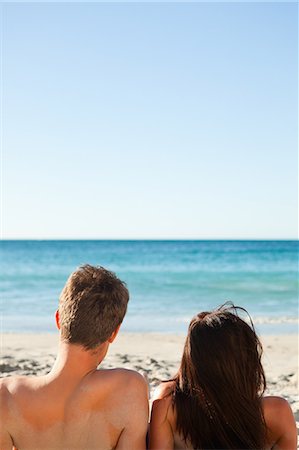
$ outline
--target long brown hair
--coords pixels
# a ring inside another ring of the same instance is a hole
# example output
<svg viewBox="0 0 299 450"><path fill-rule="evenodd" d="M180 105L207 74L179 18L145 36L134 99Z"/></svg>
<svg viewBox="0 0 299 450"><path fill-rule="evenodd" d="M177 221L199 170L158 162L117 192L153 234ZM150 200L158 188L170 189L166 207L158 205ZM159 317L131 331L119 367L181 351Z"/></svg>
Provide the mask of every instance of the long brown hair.
<svg viewBox="0 0 299 450"><path fill-rule="evenodd" d="M263 368L261 363L262 347L261 343L255 332L251 319L249 326L238 314L239 310L247 313L247 311L230 303L226 304L211 312L203 312L194 317L189 326L180 368L175 378L175 387L173 399L177 417L177 430L186 442L190 443L196 449L265 449L266 429L261 402L261 397L266 387L266 382Z"/></svg>

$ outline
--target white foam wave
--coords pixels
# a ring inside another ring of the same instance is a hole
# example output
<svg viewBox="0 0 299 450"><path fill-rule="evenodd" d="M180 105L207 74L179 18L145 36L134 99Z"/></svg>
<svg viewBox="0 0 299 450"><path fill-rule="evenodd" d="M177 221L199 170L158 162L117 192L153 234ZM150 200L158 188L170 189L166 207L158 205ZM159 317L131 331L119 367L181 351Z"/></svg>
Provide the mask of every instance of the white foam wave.
<svg viewBox="0 0 299 450"><path fill-rule="evenodd" d="M257 325L262 324L299 324L299 317L292 317L286 316L274 317L268 316L270 317L264 316L253 316L252 319L253 323ZM188 324L192 318L188 317L181 317L179 318L175 318L174 322ZM249 319L245 317L242 318L247 322L249 322Z"/></svg>

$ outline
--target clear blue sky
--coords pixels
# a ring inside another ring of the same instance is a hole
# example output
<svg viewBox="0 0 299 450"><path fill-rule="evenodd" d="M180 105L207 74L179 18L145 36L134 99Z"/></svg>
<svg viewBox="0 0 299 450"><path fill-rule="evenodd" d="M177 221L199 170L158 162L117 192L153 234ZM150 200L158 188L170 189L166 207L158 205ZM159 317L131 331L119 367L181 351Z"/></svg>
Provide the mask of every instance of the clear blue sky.
<svg viewBox="0 0 299 450"><path fill-rule="evenodd" d="M297 3L35 3L8 3L2 5L3 37L3 137L2 224L4 238L295 238L297 233L297 27Z"/></svg>

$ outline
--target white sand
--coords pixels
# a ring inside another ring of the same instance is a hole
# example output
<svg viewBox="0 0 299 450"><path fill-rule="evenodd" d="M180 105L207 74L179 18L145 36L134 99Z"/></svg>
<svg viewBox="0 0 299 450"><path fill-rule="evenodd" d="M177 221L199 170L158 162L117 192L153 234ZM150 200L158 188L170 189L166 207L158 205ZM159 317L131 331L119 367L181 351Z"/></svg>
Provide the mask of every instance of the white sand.
<svg viewBox="0 0 299 450"><path fill-rule="evenodd" d="M152 333L120 333L116 341L111 345L107 357L100 367L120 367L131 368L147 374L151 390L162 380L168 379L173 376L178 368L184 341L184 336ZM58 344L58 335L52 334L8 334L1 334L0 346L1 350L1 357L0 366L1 376L8 376L16 374L43 374L49 371L54 361ZM267 394L282 396L290 402L299 428L298 368L298 335L263 336L262 340L264 347L264 364L268 385Z"/></svg>

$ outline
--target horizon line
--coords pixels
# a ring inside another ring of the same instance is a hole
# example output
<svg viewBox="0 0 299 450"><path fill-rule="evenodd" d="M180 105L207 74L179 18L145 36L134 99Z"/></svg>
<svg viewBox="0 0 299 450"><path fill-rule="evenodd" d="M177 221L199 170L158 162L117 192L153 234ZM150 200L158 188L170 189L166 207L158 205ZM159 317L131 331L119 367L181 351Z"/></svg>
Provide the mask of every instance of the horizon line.
<svg viewBox="0 0 299 450"><path fill-rule="evenodd" d="M185 238L176 237L172 238L129 238L79 238L81 237L73 238L58 237L56 238L33 238L22 237L18 238L1 238L1 241L129 241L168 241L298 241L299 237L281 238L256 237L228 238L219 237L215 238L210 237L206 238L201 238L197 237Z"/></svg>

